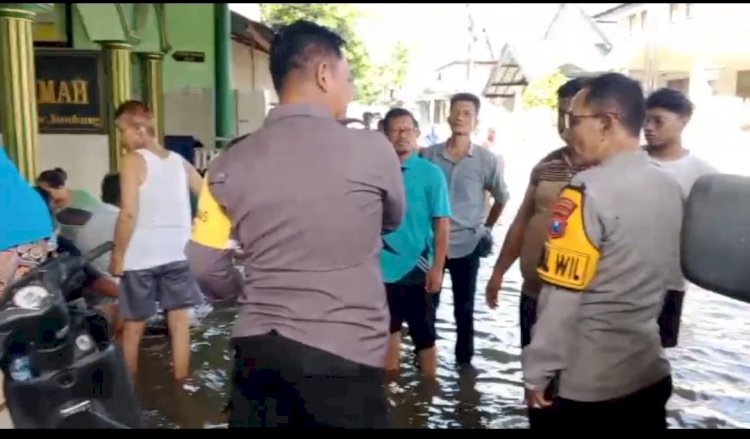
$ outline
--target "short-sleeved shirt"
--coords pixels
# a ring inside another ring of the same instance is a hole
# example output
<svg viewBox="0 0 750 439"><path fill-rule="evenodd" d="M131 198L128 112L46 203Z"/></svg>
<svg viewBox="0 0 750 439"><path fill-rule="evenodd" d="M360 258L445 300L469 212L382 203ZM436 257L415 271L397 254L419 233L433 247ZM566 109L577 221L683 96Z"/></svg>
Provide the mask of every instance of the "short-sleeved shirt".
<svg viewBox="0 0 750 439"><path fill-rule="evenodd" d="M448 253L450 259L465 257L473 253L484 233L483 223L486 208L485 199L485 191L489 191L496 202L505 203L509 197L502 170L494 154L481 146L472 144L467 154L458 160L453 159L446 149L446 143L441 143L422 149L421 155L435 164L444 172L448 185L452 212L451 221L450 243Z"/></svg>
<svg viewBox="0 0 750 439"><path fill-rule="evenodd" d="M386 283L396 282L414 269L420 256L424 256L428 263L432 265L434 253L434 242L433 219L451 216L450 202L445 177L437 166L413 153L401 165L403 174L406 202L406 208L403 221L397 229L383 236L384 247L380 255L383 278Z"/></svg>
<svg viewBox="0 0 750 439"><path fill-rule="evenodd" d="M64 208L76 209L92 213L102 207L103 202L84 190L73 190L70 204ZM59 235L74 242L75 242L77 233L81 229L82 225L76 225L66 224L58 221L60 229Z"/></svg>
<svg viewBox="0 0 750 439"><path fill-rule="evenodd" d="M668 161L662 160L652 157L651 160L656 166L676 180L680 186L683 192L683 198L687 199L694 183L701 177L708 174L718 173L717 169L688 151L682 157L676 160Z"/></svg>
<svg viewBox="0 0 750 439"><path fill-rule="evenodd" d="M709 174L718 173L717 169L688 151L678 160L667 161L661 160L651 157L651 162L658 168L677 182L682 190L683 200L687 200L694 184L700 177ZM685 291L688 282L684 279L681 268L678 263L673 269L673 275L670 281L669 290Z"/></svg>
<svg viewBox="0 0 750 439"><path fill-rule="evenodd" d="M397 229L403 218L405 199L402 171L393 147L381 132L345 128L324 107L308 104L282 104L270 111L261 128L239 141L212 161L208 169L205 189L200 196L192 239L188 246L188 258L204 293L210 298L223 299L236 295L239 309L234 337L261 335L275 329L280 335L362 364L381 368L387 348L389 312L379 260L383 233ZM236 237L243 251L244 285L239 285L230 259L221 259L232 235Z"/></svg>
<svg viewBox="0 0 750 439"><path fill-rule="evenodd" d="M74 244L83 254L108 241L114 240L114 232L117 219L120 209L110 204L101 203L101 205L93 210L92 215L85 225L81 227L77 234ZM100 275L110 278L108 271L110 260L110 253L108 252L90 263L90 266L94 268Z"/></svg>
<svg viewBox="0 0 750 439"><path fill-rule="evenodd" d="M679 258L680 231L682 211L681 191L677 183L652 166L646 152L619 152L598 165L576 175L570 184L582 198L569 198L564 192L554 207L553 219L549 224L545 256L540 259L540 271L548 275L541 292L532 342L524 349L523 362L526 386L544 390L552 375L560 371L559 397L583 402L595 402L617 399L645 388L669 375L669 363L663 352L657 321L663 306L671 268ZM564 238L561 244L553 243L560 238ZM568 286L578 282L578 288Z"/></svg>
<svg viewBox="0 0 750 439"><path fill-rule="evenodd" d="M557 198L560 192L576 174L586 169L586 166L575 165L569 155L567 147L562 147L552 151L535 165L531 173L529 185L534 188L533 199L534 210L525 231L520 256L520 265L524 282L522 288L523 294L536 299L541 288L541 283L538 277L536 269L547 234L547 226L551 213L550 207Z"/></svg>

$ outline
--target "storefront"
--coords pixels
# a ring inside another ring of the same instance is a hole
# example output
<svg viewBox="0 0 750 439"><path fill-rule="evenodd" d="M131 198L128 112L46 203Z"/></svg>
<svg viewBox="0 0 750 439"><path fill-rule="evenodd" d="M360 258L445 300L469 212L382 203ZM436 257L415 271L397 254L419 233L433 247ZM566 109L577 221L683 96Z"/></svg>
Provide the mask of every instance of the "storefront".
<svg viewBox="0 0 750 439"><path fill-rule="evenodd" d="M134 98L146 101L156 115L159 136L167 134L191 135L210 145L214 138L234 136L234 106L231 87L230 17L227 4L0 4L0 131L8 153L26 177L32 180L42 169L57 167L67 169L72 185L95 191L106 171L118 169L121 155L117 131L111 122L114 109L123 101Z"/></svg>

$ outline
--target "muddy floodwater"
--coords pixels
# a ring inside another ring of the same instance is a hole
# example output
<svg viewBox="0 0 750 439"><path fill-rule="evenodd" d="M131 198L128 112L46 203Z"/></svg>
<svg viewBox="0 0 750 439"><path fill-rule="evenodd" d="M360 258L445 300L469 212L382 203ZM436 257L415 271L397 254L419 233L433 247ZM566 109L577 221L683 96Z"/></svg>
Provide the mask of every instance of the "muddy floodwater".
<svg viewBox="0 0 750 439"><path fill-rule="evenodd" d="M518 319L520 276L517 264L507 273L499 308L491 312L484 303L484 290L495 256L482 260L475 307L476 355L474 362L478 375L459 376L453 364L453 348L455 339L450 278L446 276L438 314L438 339L439 364L437 388L422 384L413 366L410 340L404 339L402 360L403 366L400 380L388 386L388 397L391 403L395 426L409 428L526 428L527 424L522 399ZM670 428L750 428L750 305L746 305L691 286L686 297L679 347L667 351L673 368L674 393L668 405ZM227 345L234 318L233 309L207 312L194 330L192 350L193 378L183 389L170 384L169 353L166 337L155 336L144 343L140 377L137 388L147 423L152 427L175 428L212 428L226 425L226 417L221 413L227 398L229 359ZM497 251L523 195L531 166L550 149L529 150L535 145L555 145L553 136L551 141L532 140L513 149L518 153L506 155L506 178L511 194L511 201L494 233Z"/></svg>
<svg viewBox="0 0 750 439"><path fill-rule="evenodd" d="M479 375L459 375L453 365L453 345L455 341L450 280L447 275L438 312L438 347L440 359L437 388L423 384L412 364L411 345L407 337L403 346L403 368L400 380L388 385L388 397L391 403L395 426L409 428L525 428L527 424L521 400L522 396L518 320L520 273L514 266L505 283L500 307L493 312L485 306L482 288L476 298L476 355L474 363ZM679 347L667 351L672 364L675 392L669 404L669 425L676 428L750 428L750 307L692 286L686 300ZM208 428L225 426L226 419L221 412L227 397L227 372L230 366L227 345L235 314L232 309L208 312L194 330L192 350L194 375L190 382L181 388L171 385L169 367L170 356L166 338L155 335L144 344L138 390L148 426L167 428ZM483 288L491 272L491 260L483 260L478 283ZM506 227L496 229L496 239L502 239Z"/></svg>

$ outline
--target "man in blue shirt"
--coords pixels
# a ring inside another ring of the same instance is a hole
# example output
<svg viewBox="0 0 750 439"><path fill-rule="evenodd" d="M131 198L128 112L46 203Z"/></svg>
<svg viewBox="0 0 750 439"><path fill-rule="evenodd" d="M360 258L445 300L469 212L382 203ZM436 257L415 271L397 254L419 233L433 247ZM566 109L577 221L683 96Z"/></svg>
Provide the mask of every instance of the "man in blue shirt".
<svg viewBox="0 0 750 439"><path fill-rule="evenodd" d="M0 298L8 286L28 271L44 261L49 251L48 240L53 234L52 220L48 209L41 197L20 174L5 152L4 147L0 144Z"/></svg>
<svg viewBox="0 0 750 439"><path fill-rule="evenodd" d="M392 143L401 162L407 205L404 218L399 228L383 236L383 249L381 253L381 266L386 287L391 318L390 329L391 334L386 361L386 370L395 372L399 369L401 326L406 321L419 358L419 364L424 377L434 377L436 372L435 323L436 294L440 291L448 246L451 210L446 180L440 168L417 155L419 131L417 121L409 111L398 107L389 111L383 120L384 132Z"/></svg>
<svg viewBox="0 0 750 439"><path fill-rule="evenodd" d="M452 134L446 142L430 146L421 151L421 156L437 165L446 177L453 214L450 227L450 241L446 266L451 278L456 335L455 354L456 362L460 369L472 372L471 362L474 354L474 326L473 317L477 276L481 258L488 256L493 248L491 230L500 216L509 195L504 181L503 170L498 164L497 157L487 149L472 143L471 136L478 122L480 101L477 96L467 93L458 93L451 98L448 120ZM486 195L488 191L494 202L488 214L486 208Z"/></svg>

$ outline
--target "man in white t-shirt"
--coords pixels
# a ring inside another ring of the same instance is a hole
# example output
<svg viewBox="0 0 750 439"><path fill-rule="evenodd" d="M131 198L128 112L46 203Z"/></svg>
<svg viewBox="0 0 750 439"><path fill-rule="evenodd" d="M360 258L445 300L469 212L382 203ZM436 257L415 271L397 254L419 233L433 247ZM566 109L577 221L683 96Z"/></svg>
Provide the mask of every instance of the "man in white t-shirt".
<svg viewBox="0 0 750 439"><path fill-rule="evenodd" d="M683 147L682 134L693 113L693 104L684 94L677 90L663 87L651 94L646 101L647 116L644 128L647 144L646 149L654 164L676 180L682 189L683 197L686 201L696 180L704 175L718 172L715 168L699 158ZM675 273L669 286L664 308L659 318L660 331L663 347L676 347L679 333L680 319L686 282L679 267L675 267ZM681 218L675 220L681 222Z"/></svg>

